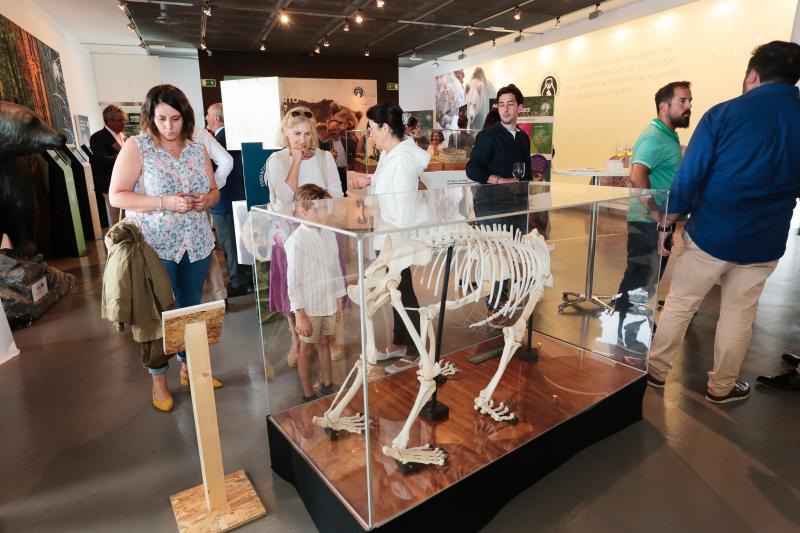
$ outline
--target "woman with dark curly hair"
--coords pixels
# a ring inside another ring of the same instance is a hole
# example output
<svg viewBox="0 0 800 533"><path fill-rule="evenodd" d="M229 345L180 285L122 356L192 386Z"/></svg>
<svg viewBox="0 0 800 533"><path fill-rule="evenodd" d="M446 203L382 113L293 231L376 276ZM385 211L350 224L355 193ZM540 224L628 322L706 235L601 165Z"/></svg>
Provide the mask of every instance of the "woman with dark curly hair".
<svg viewBox="0 0 800 533"><path fill-rule="evenodd" d="M112 173L109 195L112 206L124 209L127 217L136 221L146 242L155 250L167 270L178 308L199 304L204 280L214 246L214 241L206 211L220 200L209 155L201 144L193 142L194 113L183 91L171 85L159 85L149 90L142 109L141 122L142 132L125 143L118 156ZM153 380L152 403L158 409L165 412L172 410L173 400L166 383L167 362L165 358L158 367L147 366ZM177 354L181 365L181 385L189 385L185 352ZM215 389L223 385L214 380Z"/></svg>

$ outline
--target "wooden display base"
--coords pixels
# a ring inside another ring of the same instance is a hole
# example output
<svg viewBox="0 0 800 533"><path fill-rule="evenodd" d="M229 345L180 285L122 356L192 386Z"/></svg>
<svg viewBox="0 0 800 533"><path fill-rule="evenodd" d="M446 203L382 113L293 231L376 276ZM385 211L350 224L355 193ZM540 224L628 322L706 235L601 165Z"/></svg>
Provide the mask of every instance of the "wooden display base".
<svg viewBox="0 0 800 533"><path fill-rule="evenodd" d="M372 509L367 504L366 454L364 436L340 432L338 439L332 441L322 428L314 426L310 420L326 411L333 395L269 417L268 431L272 469L295 485L320 531L355 531L371 527L401 531L428 527L444 516L450 530L478 530L509 499L586 446L640 419L645 383L644 372L546 336L535 333L534 342L540 352L538 362L528 363L512 359L494 397L495 401L510 400L519 423L497 423L473 410L474 397L488 383L497 368L499 357L476 365L466 362L467 357L493 349L503 341L495 338L446 357L462 371L438 387L438 396L450 409L449 419L432 422L419 418L413 425L408 446L430 445L443 448L449 457L446 466L424 466L411 474L403 473L394 460L380 452L398 433L417 395L418 385L414 368L369 383L370 455L372 478ZM359 394L343 413L349 415L364 411Z"/></svg>
<svg viewBox="0 0 800 533"><path fill-rule="evenodd" d="M243 469L225 476L225 494L229 508L227 512L219 511L208 511L205 498L204 485L199 485L171 496L170 500L179 531L183 533L209 533L226 532L268 514Z"/></svg>

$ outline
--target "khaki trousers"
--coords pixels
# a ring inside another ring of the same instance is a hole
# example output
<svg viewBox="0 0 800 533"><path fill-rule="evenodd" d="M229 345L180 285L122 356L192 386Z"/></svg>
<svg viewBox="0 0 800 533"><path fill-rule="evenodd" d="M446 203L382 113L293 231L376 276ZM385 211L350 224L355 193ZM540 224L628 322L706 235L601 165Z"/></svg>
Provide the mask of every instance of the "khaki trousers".
<svg viewBox="0 0 800 533"><path fill-rule="evenodd" d="M728 394L736 382L752 336L752 325L757 308L757 303L767 279L777 265L777 260L765 263L741 264L724 261L711 256L699 248L684 230L682 248L675 252L673 276L669 291L651 347L649 365L649 373L657 379L664 380L672 367L672 363L683 341L688 324L709 291L719 279L721 286L720 313L715 335L713 368L708 374L708 392L720 396Z"/></svg>

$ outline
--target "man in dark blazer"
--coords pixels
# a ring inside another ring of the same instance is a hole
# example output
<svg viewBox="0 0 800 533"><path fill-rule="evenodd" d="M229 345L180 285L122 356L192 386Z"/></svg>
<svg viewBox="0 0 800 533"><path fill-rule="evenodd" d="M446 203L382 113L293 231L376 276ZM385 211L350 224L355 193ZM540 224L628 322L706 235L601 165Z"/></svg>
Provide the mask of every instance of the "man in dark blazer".
<svg viewBox="0 0 800 533"><path fill-rule="evenodd" d="M220 188L220 201L211 210L212 217L219 241L223 251L230 279L230 283L227 289L228 297L240 296L252 291L253 283L251 266L238 263L232 205L233 201L245 200L242 159L240 151L229 151L233 159L233 168L228 175L225 185ZM224 121L223 108L221 103L216 103L209 106L205 119L209 129L213 132L216 140L227 149Z"/></svg>
<svg viewBox="0 0 800 533"><path fill-rule="evenodd" d="M112 207L109 201L109 188L111 176L115 161L125 139L122 132L126 121L126 116L122 109L113 104L107 106L103 111L104 128L92 134L90 138L90 148L92 152L90 159L95 190L96 193L102 194L105 202L109 228L120 220L120 209Z"/></svg>

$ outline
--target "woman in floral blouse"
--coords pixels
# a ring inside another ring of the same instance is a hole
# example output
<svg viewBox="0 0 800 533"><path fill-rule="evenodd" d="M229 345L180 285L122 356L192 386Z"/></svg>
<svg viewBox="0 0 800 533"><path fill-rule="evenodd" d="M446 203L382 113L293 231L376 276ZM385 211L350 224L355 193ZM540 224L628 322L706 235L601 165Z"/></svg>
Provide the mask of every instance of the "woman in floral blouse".
<svg viewBox="0 0 800 533"><path fill-rule="evenodd" d="M192 141L194 113L183 91L171 85L159 85L149 90L142 109L141 122L142 133L129 139L120 151L113 170L109 194L112 206L124 209L128 217L136 220L147 243L156 251L169 274L178 308L199 304L204 280L214 246L214 242L206 211L220 199L209 157L202 145ZM169 412L174 402L166 384L167 364L160 368L148 368L153 380L152 402L157 409ZM188 370L183 352L177 354L181 365L181 385L188 385ZM215 380L215 388L222 385Z"/></svg>

